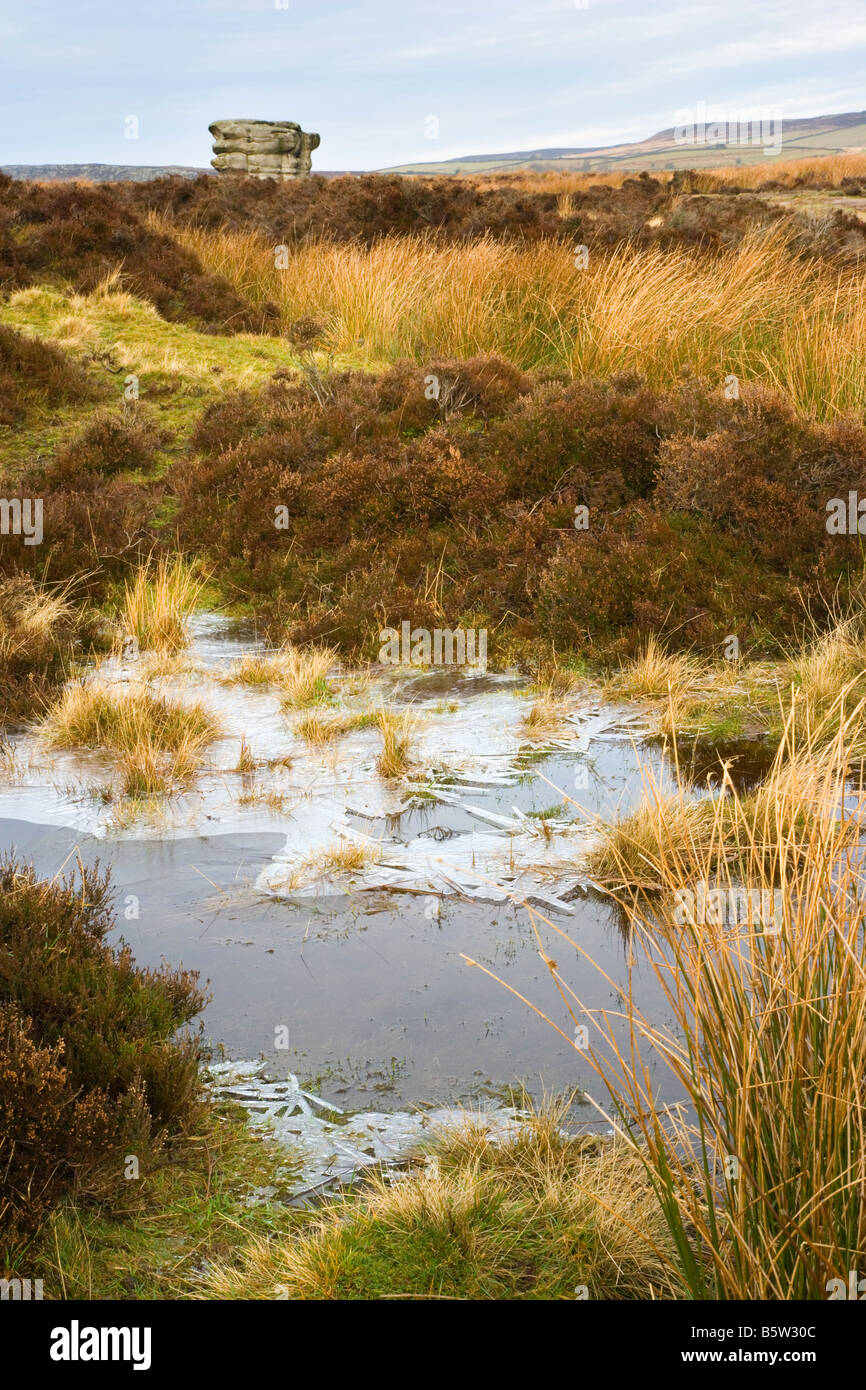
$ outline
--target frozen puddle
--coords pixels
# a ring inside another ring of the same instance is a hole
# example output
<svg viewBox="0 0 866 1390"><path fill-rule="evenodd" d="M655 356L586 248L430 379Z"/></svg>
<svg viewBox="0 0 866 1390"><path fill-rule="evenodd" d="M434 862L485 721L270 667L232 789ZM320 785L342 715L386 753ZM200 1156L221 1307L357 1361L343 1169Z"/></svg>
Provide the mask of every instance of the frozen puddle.
<svg viewBox="0 0 866 1390"><path fill-rule="evenodd" d="M562 789L580 803L585 771L598 746L635 737L632 714L570 698L553 736L530 741L521 725L534 699L513 676L429 674L378 668L368 672L336 672L328 678L335 700L321 715L360 714L386 706L411 709L416 725L412 738L411 771L400 780L384 781L376 768L382 737L375 728L359 728L317 748L299 736L296 727L307 711L284 711L274 687L227 684L224 678L233 661L261 647L234 639L225 620L210 614L191 623L192 643L181 670L146 681L150 688L180 701L203 703L220 721L222 736L210 746L194 788L176 798L133 807L110 790L117 777L112 761L98 754L49 751L37 734L27 733L12 739L12 762L0 791L0 816L66 827L95 836L167 840L198 835L278 830L286 836L283 848L259 874L255 886L260 893L294 899L377 890L429 895L431 916L442 897L460 895L493 902L534 900L553 910L571 912L567 898L587 882L579 866L596 837L595 823L544 781L536 764L546 752L568 760L572 781ZM119 689L141 682L146 666L111 658L87 676ZM255 769L238 772L242 746Z"/></svg>
<svg viewBox="0 0 866 1390"><path fill-rule="evenodd" d="M287 1185L293 1197L309 1197L332 1186L349 1182L369 1166L403 1163L421 1145L448 1131L470 1124L484 1129L491 1142L505 1142L518 1136L526 1120L526 1112L497 1104L481 1109L440 1108L422 1112L397 1111L390 1113L366 1111L349 1115L301 1087L297 1077L290 1073L286 1081L268 1081L260 1063L224 1063L209 1067L215 1099L232 1101L244 1107L250 1123L268 1134L286 1149L288 1160Z"/></svg>

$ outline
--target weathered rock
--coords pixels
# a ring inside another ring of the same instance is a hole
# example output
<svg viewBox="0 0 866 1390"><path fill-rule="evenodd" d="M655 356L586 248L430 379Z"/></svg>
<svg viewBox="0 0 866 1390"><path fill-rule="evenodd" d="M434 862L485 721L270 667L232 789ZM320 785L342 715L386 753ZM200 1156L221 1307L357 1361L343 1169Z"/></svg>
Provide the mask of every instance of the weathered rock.
<svg viewBox="0 0 866 1390"><path fill-rule="evenodd" d="M307 176L311 171L311 152L320 145L320 135L304 132L297 123L285 121L278 122L238 119L217 121L208 127L214 137L212 166L220 173L236 173L258 178L272 178L279 181Z"/></svg>

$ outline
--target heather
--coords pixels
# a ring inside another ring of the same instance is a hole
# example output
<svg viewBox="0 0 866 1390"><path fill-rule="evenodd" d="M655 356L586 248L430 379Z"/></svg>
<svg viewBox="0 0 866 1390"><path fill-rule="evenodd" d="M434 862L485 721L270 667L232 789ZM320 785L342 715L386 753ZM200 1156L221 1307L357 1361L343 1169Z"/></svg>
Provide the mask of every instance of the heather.
<svg viewBox="0 0 866 1390"><path fill-rule="evenodd" d="M6 292L37 283L70 284L82 294L92 291L113 272L122 267L127 288L152 302L165 318L185 320L213 332L262 331L271 319L266 310L254 310L224 282L204 271L193 254L180 247L173 239L152 230L108 188L66 183L45 185L14 181L0 173L0 288Z"/></svg>
<svg viewBox="0 0 866 1390"><path fill-rule="evenodd" d="M155 970L137 967L128 946L106 941L115 924L108 878L83 868L77 879L42 881L29 866L8 857L0 866L0 1201L4 1242L27 1235L66 1193L104 1205L122 1204L137 1190L133 1178L156 1161L163 1144L194 1123L199 1112L200 1043L195 1032L179 1032L196 1017L205 1000L192 973L165 967Z"/></svg>
<svg viewBox="0 0 866 1390"><path fill-rule="evenodd" d="M804 593L816 602L856 582L861 569L856 538L827 535L825 500L861 483L866 462L866 431L851 418L825 425L798 418L782 398L756 389L734 402L693 380L664 393L625 373L606 382L526 378L498 359L476 358L463 363L434 360L418 369L405 362L376 377L350 372L332 378L324 402L305 381L273 383L257 398L242 392L207 409L193 435L194 464L180 463L167 480L178 500L174 521L182 545L207 556L231 592L244 595L271 624L296 639L322 639L357 655L371 655L380 628L410 621L426 627L481 619L496 631L500 657L515 643L546 645L604 659L635 649L650 631L669 635L677 644L711 651L731 631L749 648L776 650L802 623ZM431 375L459 406L447 411L423 392ZM285 508L285 527L274 526L277 507Z"/></svg>

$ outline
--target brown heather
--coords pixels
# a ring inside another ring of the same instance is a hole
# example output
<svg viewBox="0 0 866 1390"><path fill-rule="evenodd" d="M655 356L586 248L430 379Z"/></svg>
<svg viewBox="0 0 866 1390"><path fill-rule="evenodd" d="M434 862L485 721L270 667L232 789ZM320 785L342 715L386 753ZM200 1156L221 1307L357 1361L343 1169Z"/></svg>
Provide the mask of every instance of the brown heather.
<svg viewBox="0 0 866 1390"><path fill-rule="evenodd" d="M114 925L108 880L96 870L82 870L78 881L40 881L31 868L7 858L0 866L0 1224L5 1245L28 1233L63 1193L73 1191L82 1199L124 1205L137 1185L124 1181L124 1155L135 1154L145 1172L165 1138L188 1126L198 1114L200 1043L194 1033L177 1034L201 1010L205 998L191 972L137 968L127 946L111 947L104 940Z"/></svg>
<svg viewBox="0 0 866 1390"><path fill-rule="evenodd" d="M739 402L693 379L662 393L628 373L606 381L530 378L495 357L397 364L376 378L350 371L330 375L324 401L305 380L275 383L262 394L230 393L205 412L193 437L198 459L178 466L166 479L179 501L175 522L183 546L201 554L234 589L250 597L275 634L373 656L379 629L407 619L425 628L483 617L500 644L514 638L610 658L637 652L652 632L709 653L733 630L746 650L775 651L802 623L804 596L818 612L838 586L857 585L860 567L857 539L827 535L826 500L866 484L866 432L852 417L821 424L795 413L781 396L744 384ZM461 405L447 415L423 391L431 373ZM589 507L590 531L574 529L575 506ZM273 527L275 506L287 507L288 531Z"/></svg>
<svg viewBox="0 0 866 1390"><path fill-rule="evenodd" d="M117 190L74 183L39 184L13 180L0 173L0 288L7 291L38 283L71 283L80 293L95 289L110 273L122 267L125 287L136 295L150 300L165 318L189 321L212 332L262 331L273 319L273 313L250 306L224 281L205 272L194 256L171 238L150 230L130 208L125 207Z"/></svg>

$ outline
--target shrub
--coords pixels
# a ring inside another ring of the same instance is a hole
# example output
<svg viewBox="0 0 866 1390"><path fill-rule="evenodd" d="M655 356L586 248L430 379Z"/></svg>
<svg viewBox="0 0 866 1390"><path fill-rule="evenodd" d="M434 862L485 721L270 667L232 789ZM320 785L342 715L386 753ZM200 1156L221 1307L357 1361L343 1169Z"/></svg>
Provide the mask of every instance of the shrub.
<svg viewBox="0 0 866 1390"><path fill-rule="evenodd" d="M770 631L778 644L802 616L802 596L796 579L767 567L738 537L698 518L686 520L655 511L646 503L637 503L605 521L594 533L574 532L563 540L540 579L536 604L538 629L561 649L592 649L595 655L609 660L625 653L636 654L651 633L668 634L678 646L710 650L735 631L744 645L765 648ZM819 589L820 569L811 574L814 587Z"/></svg>
<svg viewBox="0 0 866 1390"><path fill-rule="evenodd" d="M0 173L0 284L8 289L49 281L72 284L79 293L90 293L113 272L122 270L125 289L153 303L163 317L219 333L262 331L277 321L274 306L253 307L221 277L204 272L196 256L168 236L150 229L116 188L57 182L45 185L12 180Z"/></svg>
<svg viewBox="0 0 866 1390"><path fill-rule="evenodd" d="M778 570L788 566L804 574L825 540L826 502L831 498L866 485L866 430L859 422L845 421L819 425L797 417L786 401L753 387L717 430L701 439L680 433L664 441L660 449L656 504L663 509L694 512L746 539L753 550Z"/></svg>
<svg viewBox="0 0 866 1390"><path fill-rule="evenodd" d="M113 195L128 210L153 210L182 227L263 233L272 243L355 242L369 246L387 235L424 234L442 242L468 241L489 234L506 241L533 243L553 236L599 248L612 248L628 242L637 247L694 247L711 254L736 246L758 229L786 228L796 249L805 254L853 259L863 254L864 232L857 219L838 211L820 222L769 203L750 192L723 187L697 189L712 177L679 170L670 183L644 175L623 180L618 188L604 182L569 192L567 209L561 207L557 192L470 179L412 178L377 174L331 178L317 176L287 184L250 179L168 178L118 186Z"/></svg>
<svg viewBox="0 0 866 1390"><path fill-rule="evenodd" d="M9 1245L29 1233L66 1190L76 1186L80 1193L104 1193L123 1180L118 1173L112 1178L100 1166L111 1153L119 1169L122 1151L131 1149L143 1158L152 1146L148 1113L140 1085L132 1085L119 1100L97 1087L78 1094L63 1063L64 1047L62 1040L52 1046L40 1046L33 1035L33 1023L8 1004L0 1003L0 1212L0 1227Z"/></svg>
<svg viewBox="0 0 866 1390"><path fill-rule="evenodd" d="M539 495L567 487L576 501L592 506L619 505L637 496L646 497L652 489L661 427L671 428L664 402L637 377L622 375L605 382L585 381L543 383L516 405L514 411L490 429L487 451L499 464L508 482L508 496L537 499Z"/></svg>
<svg viewBox="0 0 866 1390"><path fill-rule="evenodd" d="M183 545L210 554L228 581L250 597L275 637L327 642L369 656L373 632L407 619L419 626L456 625L467 613L486 617L507 648L509 630L519 641L541 641L612 657L635 650L652 630L673 634L678 645L709 649L730 632L766 647L768 630L781 641L802 618L802 598L830 594L856 560L856 543L825 534L825 499L858 484L866 457L866 431L853 419L822 425L796 414L781 398L750 387L736 403L692 378L666 393L653 390L638 376L622 373L606 381L527 378L486 357L463 363L399 364L376 379L356 372L335 375L322 402L303 381L225 398L206 413L196 434L205 456L175 467L167 480L179 499L176 520ZM447 416L423 389L435 373L462 410ZM589 507L590 531L580 532L573 525L576 505ZM274 527L275 507L286 507L286 530Z"/></svg>
<svg viewBox="0 0 866 1390"><path fill-rule="evenodd" d="M409 179L393 175L370 174L326 179L319 174L290 184L250 179L192 179L162 178L140 185L126 184L119 193L126 206L156 210L186 225L233 230L256 228L280 243L316 241L324 234L333 240L371 242L390 232L433 232L447 240L463 240L490 232L531 241L557 232L559 225L556 195L531 193L513 188L480 189L467 180Z"/></svg>
<svg viewBox="0 0 866 1390"><path fill-rule="evenodd" d="M50 487L88 489L97 486L100 480L124 472L146 471L154 467L156 450L163 441L163 435L146 414L138 410L131 411L98 413L70 442L60 449L46 471L45 479Z"/></svg>
<svg viewBox="0 0 866 1390"><path fill-rule="evenodd" d="M108 877L95 868L81 870L79 879L40 881L32 868L9 858L0 863L0 1146L0 1206L6 1229L14 1234L28 1231L63 1192L76 1189L107 1200L124 1192L123 1159L128 1151L143 1159L167 1135L189 1125L199 1112L200 1035L179 1032L202 1009L205 999L193 972L136 967L127 945L110 946L105 939L114 926Z"/></svg>
<svg viewBox="0 0 866 1390"><path fill-rule="evenodd" d="M145 485L117 478L100 481L97 475L80 475L61 485L47 483L44 471L35 466L30 475L13 481L0 478L0 495L42 498L44 539L40 546L25 546L20 536L0 534L0 574L14 575L27 572L40 577L48 575L53 582L74 581L79 596L104 599L111 583L126 578L130 565L143 565L155 549L157 538L154 528L154 518L165 491L160 483Z"/></svg>
<svg viewBox="0 0 866 1390"><path fill-rule="evenodd" d="M41 404L53 406L97 399L103 392L96 382L62 350L39 339L30 338L0 323L0 426L19 426L34 406Z"/></svg>

